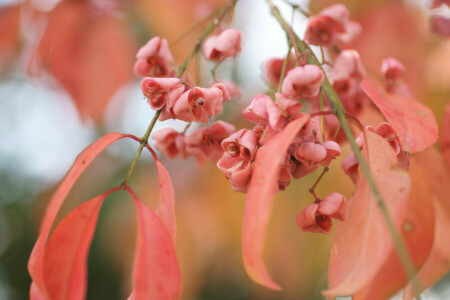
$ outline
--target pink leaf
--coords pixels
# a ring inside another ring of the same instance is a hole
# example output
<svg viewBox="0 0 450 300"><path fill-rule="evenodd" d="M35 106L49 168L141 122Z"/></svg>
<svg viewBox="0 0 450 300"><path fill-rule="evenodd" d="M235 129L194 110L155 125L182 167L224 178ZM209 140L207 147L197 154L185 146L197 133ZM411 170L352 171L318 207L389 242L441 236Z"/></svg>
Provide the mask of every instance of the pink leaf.
<svg viewBox="0 0 450 300"><path fill-rule="evenodd" d="M370 282L384 264L393 250L393 241L380 209L363 173L360 169L354 193L347 203L345 222L339 223L333 242L330 257L328 277L329 289L323 293L326 297L345 296L354 294ZM387 141L380 136L370 131L365 131L367 138L367 144L365 148L364 155L368 162L376 184L379 188L385 205L389 212L391 217L398 228L404 216L406 202L410 188L410 180L408 174L398 162L395 154Z"/></svg>
<svg viewBox="0 0 450 300"><path fill-rule="evenodd" d="M45 250L44 274L44 278L46 286L50 299L62 299L71 300L84 299L86 294L87 268L87 260L89 249L95 230L100 209L105 198L112 192L119 190L120 187L109 190L109 191L82 204L68 214L56 228L49 241Z"/></svg>
<svg viewBox="0 0 450 300"><path fill-rule="evenodd" d="M421 103L413 99L413 97L402 94L387 93L380 84L366 80L361 81L361 86L365 93L380 110L386 119L390 124L398 136L403 151L410 154L420 152L432 146L438 140L438 127L434 116L431 110Z"/></svg>
<svg viewBox="0 0 450 300"><path fill-rule="evenodd" d="M441 128L441 137L440 142L445 162L447 166L447 169L450 170L450 101L446 106Z"/></svg>
<svg viewBox="0 0 450 300"><path fill-rule="evenodd" d="M176 236L175 203L173 184L170 176L168 172L165 167L161 164L152 148L148 145L146 145L147 148L151 153L155 161L156 166L158 175L159 191L159 198L156 210L156 213L164 224L169 232L169 233L172 238L173 242L175 242Z"/></svg>
<svg viewBox="0 0 450 300"><path fill-rule="evenodd" d="M128 189L134 200L136 205L138 217L138 230L136 252L133 275L133 291L129 299L138 300L156 299L167 300L179 299L181 284L181 277L173 243L170 235L167 229L155 213L142 203L132 191Z"/></svg>
<svg viewBox="0 0 450 300"><path fill-rule="evenodd" d="M277 177L279 173L279 168L286 157L286 151L299 131L309 118L305 116L290 123L279 133L266 144L257 151L252 178L250 182L245 206L243 222L243 232L242 241L244 265L249 276L256 282L271 289L280 290L280 286L272 280L267 270L263 261L263 250L266 231L272 209L273 199L273 193L277 186Z"/></svg>
<svg viewBox="0 0 450 300"><path fill-rule="evenodd" d="M417 275L423 289L430 287L445 274L450 270L450 237L448 230L450 227L450 203L449 199L450 191L450 175L445 169L442 156L435 149L431 149L417 156L417 161L426 172L425 180L431 190L433 197L428 198L433 201L435 212L435 233L431 253ZM413 299L415 295L411 285L408 285L404 291L404 299Z"/></svg>
<svg viewBox="0 0 450 300"><path fill-rule="evenodd" d="M410 166L411 186L411 192L407 204L405 217L400 232L403 239L404 240L414 266L419 269L429 254L431 250L434 237L434 224L435 220L433 202L433 197L427 183L426 177L429 176L427 170L417 162L416 156L412 158ZM357 293L353 296L353 300L366 299L388 299L394 295L397 291L408 283L408 279L406 275L402 264L395 249L393 249L385 262L373 280L362 290Z"/></svg>
<svg viewBox="0 0 450 300"><path fill-rule="evenodd" d="M66 197L77 180L94 159L105 149L114 142L125 137L135 138L134 136L117 133L109 133L98 140L86 148L76 159L71 168L53 195L48 205L44 216L42 222L39 235L31 254L28 264L28 269L32 279L37 289L39 289L43 297L49 297L44 282L44 257L45 247L52 227L59 210Z"/></svg>

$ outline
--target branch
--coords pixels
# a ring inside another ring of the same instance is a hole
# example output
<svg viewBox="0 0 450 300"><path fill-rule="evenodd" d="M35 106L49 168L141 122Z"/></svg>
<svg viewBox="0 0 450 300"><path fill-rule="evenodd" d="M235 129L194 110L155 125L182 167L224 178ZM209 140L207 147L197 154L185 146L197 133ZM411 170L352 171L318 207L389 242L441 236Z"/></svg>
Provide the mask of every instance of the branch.
<svg viewBox="0 0 450 300"><path fill-rule="evenodd" d="M335 114L340 122L341 126L349 141L361 168L374 195L377 203L382 213L392 237L394 241L394 245L402 263L405 271L415 291L418 298L421 290L420 284L415 276L416 272L404 242L400 234L396 228L377 186L373 178L371 171L358 146L355 141L355 138L347 121L345 111L340 100L337 95L336 92L330 83L322 66L316 56L307 43L300 39L293 31L290 25L285 21L277 7L273 4L272 0L266 0L271 9L271 13L275 18L287 34L293 36L294 40L292 42L296 44L298 48L301 52L308 51L307 62L321 68L324 74L324 80L321 87L327 96Z"/></svg>

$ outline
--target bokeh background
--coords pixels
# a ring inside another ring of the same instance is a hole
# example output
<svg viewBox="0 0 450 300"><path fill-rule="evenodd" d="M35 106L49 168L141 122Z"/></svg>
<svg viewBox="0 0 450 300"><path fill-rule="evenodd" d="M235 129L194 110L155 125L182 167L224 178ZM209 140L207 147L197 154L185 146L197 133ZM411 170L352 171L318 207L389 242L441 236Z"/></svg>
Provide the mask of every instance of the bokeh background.
<svg viewBox="0 0 450 300"><path fill-rule="evenodd" d="M198 20L224 3L217 0L0 0L0 299L27 299L30 281L26 266L31 249L35 241L43 213L51 195L79 152L101 135L114 131L142 136L153 114L140 92L139 81L132 73L135 53L151 37L158 35L172 41ZM168 160L160 155L163 164L168 168L175 186L178 231L177 250L183 279L182 299L323 299L319 292L326 288L327 261L333 234L324 235L301 232L295 224L296 215L313 200L308 190L317 177L317 173L292 183L287 190L277 195L267 243L266 258L274 277L285 289L281 292L271 292L251 282L245 273L241 257L240 239L245 195L232 192L229 183L212 162L200 167L193 159ZM351 11L353 18L361 23L364 31L351 46L359 51L363 61L369 69L377 71L383 58L390 56L400 60L406 67L405 79L418 100L430 106L440 123L444 105L450 98L450 39L431 33L429 22L430 14L450 15L448 7L430 11L427 0L342 0ZM283 57L287 50L286 37L272 18L264 0L239 0L234 16L228 22L243 32L242 52L235 60L226 63L218 69L219 78L231 78L241 86L242 99L229 103L220 118L233 123L239 128L251 125L239 114L256 94L269 91L261 76L261 63L272 56ZM89 256L88 299L125 299L130 293L136 222L133 204L125 193L118 192L109 197L101 211L98 227ZM64 204L59 220L76 206L121 182L137 148L137 144L119 142L100 155L75 186ZM152 161L144 154L133 177L132 188L153 207L157 195L156 173ZM353 185L340 168L340 159L331 165L331 170L317 188L320 197L336 190L350 196ZM202 28L173 45L172 50L179 64L189 54ZM450 299L449 275L427 292L428 299ZM315 13L336 1L329 0L293 1ZM202 84L207 85L210 81L209 70L214 66L201 59ZM302 37L307 19L295 12L294 28ZM291 19L291 8L284 1L274 1L281 9L286 18ZM167 121L157 123L157 127L173 126L181 131L184 127L184 122Z"/></svg>

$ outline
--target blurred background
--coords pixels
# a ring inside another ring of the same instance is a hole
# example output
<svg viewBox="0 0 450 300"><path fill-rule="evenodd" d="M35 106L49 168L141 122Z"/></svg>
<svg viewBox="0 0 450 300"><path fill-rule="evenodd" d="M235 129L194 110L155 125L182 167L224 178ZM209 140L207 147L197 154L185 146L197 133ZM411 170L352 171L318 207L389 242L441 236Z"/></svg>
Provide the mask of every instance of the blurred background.
<svg viewBox="0 0 450 300"><path fill-rule="evenodd" d="M46 206L53 192L79 152L104 133L115 131L142 136L153 114L140 91L139 80L132 72L136 50L156 34L171 41L202 17L223 4L221 0L0 0L0 299L27 299L30 281L26 266ZM159 155L171 175L175 186L178 238L176 247L182 274L182 299L323 299L319 292L327 287L327 263L333 234L323 235L302 232L295 224L296 215L313 200L308 190L318 176L317 172L290 185L286 191L277 195L265 253L268 266L274 277L285 289L281 292L272 292L251 282L244 270L241 255L240 240L245 195L232 192L229 183L212 162L200 168L192 158L169 160ZM400 60L406 67L405 79L418 100L431 107L440 123L444 105L450 98L450 38L432 33L429 21L430 16L436 14L450 16L448 8L430 9L430 0L347 0L342 2L351 10L352 18L362 24L363 32L350 47L358 50L367 68L377 71L383 58L390 56ZM261 64L270 57L283 57L287 50L286 37L262 0L239 0L233 18L227 21L243 32L242 53L233 61L227 62L218 69L218 77L232 79L241 86L241 99L228 104L220 118L242 128L251 125L239 114L256 94L270 91L261 76ZM88 299L125 299L130 293L135 237L135 210L126 193L118 192L109 197L102 208L98 227L89 256ZM64 204L59 220L77 205L121 183L138 146L134 143L119 142L99 156L77 183ZM132 182L132 188L154 208L157 195L156 173L152 160L143 154ZM318 186L319 197L336 190L350 196L354 186L341 169L340 159L331 165L331 169ZM201 27L170 48L179 64L188 55L201 31ZM450 299L449 275L427 292L428 299ZM335 2L331 0L291 1L315 13ZM210 83L209 70L214 66L201 59L201 79L204 86ZM294 29L302 37L306 24L304 16L295 12ZM185 122L166 121L157 123L157 128L169 126L182 130ZM291 7L281 0L275 2L288 20L291 16ZM344 147L344 158L349 152L348 147Z"/></svg>

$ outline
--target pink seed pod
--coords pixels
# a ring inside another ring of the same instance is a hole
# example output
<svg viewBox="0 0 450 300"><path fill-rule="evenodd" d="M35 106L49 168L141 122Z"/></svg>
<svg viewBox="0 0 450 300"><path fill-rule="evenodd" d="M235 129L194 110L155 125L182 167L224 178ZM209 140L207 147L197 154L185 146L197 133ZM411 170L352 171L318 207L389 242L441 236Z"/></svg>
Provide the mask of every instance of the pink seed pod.
<svg viewBox="0 0 450 300"><path fill-rule="evenodd" d="M295 158L301 162L306 165L310 165L314 163L317 163L324 160L325 159L327 155L327 151L325 147L323 145L312 142L305 142L300 145L297 149L295 153Z"/></svg>
<svg viewBox="0 0 450 300"><path fill-rule="evenodd" d="M350 14L347 8L341 4L335 4L321 11L318 15L310 17L308 21L307 28L305 32L305 40L309 43L313 45L329 47L335 45L340 35L346 32L346 24L349 20L349 16Z"/></svg>
<svg viewBox="0 0 450 300"><path fill-rule="evenodd" d="M218 168L223 172L230 181L234 191L236 188L240 191L245 192L248 184L250 180L252 172L252 168L251 161L247 159L242 159L238 157L231 157L228 153L224 153L222 157L217 163Z"/></svg>
<svg viewBox="0 0 450 300"><path fill-rule="evenodd" d="M296 224L304 231L308 232L329 233L332 227L331 217L343 221L345 218L345 211L346 199L344 195L335 192L330 194L323 199L307 206L297 217Z"/></svg>
<svg viewBox="0 0 450 300"><path fill-rule="evenodd" d="M166 39L162 39L159 37L155 37L150 40L137 52L136 57L137 60L134 66L134 73L138 76L147 77L164 77L168 76L171 72L170 65L174 62L173 57L170 51L168 43Z"/></svg>
<svg viewBox="0 0 450 300"><path fill-rule="evenodd" d="M221 60L228 57L236 56L241 50L241 35L240 31L234 28L228 28L216 36L211 36L204 41L202 48L202 50L206 60Z"/></svg>
<svg viewBox="0 0 450 300"><path fill-rule="evenodd" d="M324 78L324 74L322 72L320 68L314 65L307 65L303 66L299 66L289 71L286 77L283 82L282 87L282 94L287 97L296 98L309 98L317 96L319 92L320 87Z"/></svg>
<svg viewBox="0 0 450 300"><path fill-rule="evenodd" d="M432 32L440 36L445 37L450 37L450 18L445 17L445 16L438 15L434 15L430 17L430 23Z"/></svg>
<svg viewBox="0 0 450 300"><path fill-rule="evenodd" d="M326 150L327 152L327 157L319 163L323 166L328 166L335 157L340 156L342 152L340 147L339 144L333 141L327 141L322 144L322 145Z"/></svg>
<svg viewBox="0 0 450 300"><path fill-rule="evenodd" d="M281 77L282 69L285 59L286 58L271 58L263 63L263 65L261 66L263 78L267 84L273 87L277 87L280 81ZM290 55L286 66L285 75L295 66L295 59L294 55Z"/></svg>
<svg viewBox="0 0 450 300"><path fill-rule="evenodd" d="M162 108L167 104L169 107L173 107L174 104L184 91L184 85L180 83L180 79L176 78L157 78L147 77L141 80L141 89L145 97L148 98L148 102L153 110L158 110Z"/></svg>
<svg viewBox="0 0 450 300"><path fill-rule="evenodd" d="M346 174L350 176L353 182L357 181L356 180L356 176L358 171L359 164L357 159L353 152L351 153L349 157L345 158L342 162L342 168Z"/></svg>
<svg viewBox="0 0 450 300"><path fill-rule="evenodd" d="M259 124L267 124L269 118L267 108L268 104L273 101L269 96L262 94L255 96L249 106L244 109L242 113L243 116L250 121Z"/></svg>
<svg viewBox="0 0 450 300"><path fill-rule="evenodd" d="M381 122L376 128L374 132L381 136L387 140L394 151L396 155L400 155L401 149L400 143L395 132L392 128L389 123L385 122Z"/></svg>
<svg viewBox="0 0 450 300"><path fill-rule="evenodd" d="M196 87L183 93L177 100L173 108L173 112L176 118L187 122L191 121L208 123L210 117L221 112L223 108L224 94L223 85L219 87L217 85L210 88L204 88Z"/></svg>
<svg viewBox="0 0 450 300"><path fill-rule="evenodd" d="M239 157L242 159L248 159L253 160L255 155L257 143L255 131L246 129L241 129L222 141L221 145L222 145L223 150L233 157Z"/></svg>
<svg viewBox="0 0 450 300"><path fill-rule="evenodd" d="M183 139L184 141L184 135L179 133L175 129L171 128L162 128L152 133L152 137L155 141L155 147L162 152L169 158L175 158L178 154L182 154L183 159L187 157L185 149ZM183 136L180 141L179 136Z"/></svg>
<svg viewBox="0 0 450 300"><path fill-rule="evenodd" d="M319 202L319 206L318 211L321 214L326 215L339 220L344 221L345 217L346 197L340 193L335 192L328 195Z"/></svg>
<svg viewBox="0 0 450 300"><path fill-rule="evenodd" d="M302 231L309 232L321 233L326 234L330 232L332 227L332 222L330 217L322 214L318 213L319 204L315 203L309 205L304 209L299 214L296 219L296 224L300 227Z"/></svg>
<svg viewBox="0 0 450 300"><path fill-rule="evenodd" d="M402 63L397 60L393 58L390 57L383 60L381 66L381 71L383 75L385 80L391 80L395 81L396 80L403 74L405 69Z"/></svg>

